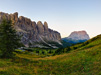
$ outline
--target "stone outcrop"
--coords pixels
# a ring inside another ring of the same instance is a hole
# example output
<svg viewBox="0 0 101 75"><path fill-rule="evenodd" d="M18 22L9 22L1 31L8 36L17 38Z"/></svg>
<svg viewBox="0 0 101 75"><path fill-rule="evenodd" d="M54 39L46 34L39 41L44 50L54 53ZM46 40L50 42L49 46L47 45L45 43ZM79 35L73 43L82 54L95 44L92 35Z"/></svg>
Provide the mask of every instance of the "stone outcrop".
<svg viewBox="0 0 101 75"><path fill-rule="evenodd" d="M37 23L38 33L40 34L44 34L44 27L41 21L38 21Z"/></svg>
<svg viewBox="0 0 101 75"><path fill-rule="evenodd" d="M60 43L61 37L60 33L49 28L48 27L48 23L46 22L44 22L44 24L40 21L37 22L37 23L33 21L32 21L28 18L22 16L18 17L18 13L16 12L13 14L11 14L0 12L0 24L3 19L4 18L8 20L12 20L12 22L14 26L14 27L17 31L17 34L22 36L21 41L25 46L28 46L29 42L30 43L34 46L35 46L35 42L52 41Z"/></svg>
<svg viewBox="0 0 101 75"><path fill-rule="evenodd" d="M46 33L50 31L48 31L48 26L47 22L44 22L44 29Z"/></svg>

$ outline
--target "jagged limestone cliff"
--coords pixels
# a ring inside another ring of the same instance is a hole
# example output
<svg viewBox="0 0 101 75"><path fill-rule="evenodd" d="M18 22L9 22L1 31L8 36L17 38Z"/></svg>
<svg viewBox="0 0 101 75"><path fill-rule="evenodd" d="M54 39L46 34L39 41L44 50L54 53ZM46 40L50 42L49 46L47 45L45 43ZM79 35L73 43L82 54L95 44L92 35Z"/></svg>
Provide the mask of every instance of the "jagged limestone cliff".
<svg viewBox="0 0 101 75"><path fill-rule="evenodd" d="M41 42L42 44L42 42L48 44L46 45L52 46L45 41L52 41L53 43L53 41L58 43L61 44L60 42L61 38L61 36L59 32L53 30L48 28L48 26L47 22L44 22L44 24L40 21L37 22L37 23L33 21L32 21L28 18L22 16L18 17L18 13L16 11L14 14L10 14L2 12L0 12L0 24L2 22L3 18L7 19L8 20L12 20L12 22L14 26L14 27L17 31L17 34L22 36L21 40L24 45L28 47L28 44L31 43L33 47L39 46L41 45L36 44L36 42L39 43Z"/></svg>

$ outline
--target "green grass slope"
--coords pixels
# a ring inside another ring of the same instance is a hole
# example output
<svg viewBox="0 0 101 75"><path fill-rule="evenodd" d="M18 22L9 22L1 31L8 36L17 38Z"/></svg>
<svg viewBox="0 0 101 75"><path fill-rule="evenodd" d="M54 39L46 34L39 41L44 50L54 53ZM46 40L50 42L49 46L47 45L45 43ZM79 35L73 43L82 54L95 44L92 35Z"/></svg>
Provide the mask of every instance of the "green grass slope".
<svg viewBox="0 0 101 75"><path fill-rule="evenodd" d="M71 48L74 48L72 47L79 49L79 48L82 49L90 48L98 45L101 45L101 35L99 35L83 43L72 46Z"/></svg>
<svg viewBox="0 0 101 75"><path fill-rule="evenodd" d="M101 35L99 35L83 43L79 43L70 47L63 48L59 49L57 49L55 54L67 53L70 52L76 51L80 50L78 51L85 49L86 49L99 45L101 45Z"/></svg>
<svg viewBox="0 0 101 75"><path fill-rule="evenodd" d="M74 48L69 53L65 53L60 55L50 56L52 57L46 57L42 58L41 56L37 55L24 52L20 53L16 53L16 58L12 59L0 59L0 75L101 75L101 35L98 36L90 40L89 41L82 44L75 45L70 48Z"/></svg>

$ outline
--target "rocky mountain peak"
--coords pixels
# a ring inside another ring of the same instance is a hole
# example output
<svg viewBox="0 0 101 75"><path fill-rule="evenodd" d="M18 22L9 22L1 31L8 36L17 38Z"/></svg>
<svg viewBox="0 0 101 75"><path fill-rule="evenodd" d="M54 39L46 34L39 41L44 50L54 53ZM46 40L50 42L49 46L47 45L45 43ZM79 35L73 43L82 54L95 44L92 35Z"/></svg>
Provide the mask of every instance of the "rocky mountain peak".
<svg viewBox="0 0 101 75"><path fill-rule="evenodd" d="M68 37L64 38L62 38L62 40L68 43L70 44L68 45L76 44L77 43L81 43L86 41L90 39L89 36L86 31L82 30L84 31L75 31L71 33Z"/></svg>
<svg viewBox="0 0 101 75"><path fill-rule="evenodd" d="M45 20L44 25L44 26L48 27L48 24Z"/></svg>
<svg viewBox="0 0 101 75"><path fill-rule="evenodd" d="M44 29L47 33L48 31L48 24L45 20L44 25Z"/></svg>
<svg viewBox="0 0 101 75"><path fill-rule="evenodd" d="M37 24L39 34L43 34L44 32L44 27L41 21L38 21Z"/></svg>
<svg viewBox="0 0 101 75"><path fill-rule="evenodd" d="M38 20L37 25L39 25L43 26L42 22L40 20L39 22Z"/></svg>
<svg viewBox="0 0 101 75"><path fill-rule="evenodd" d="M17 31L17 34L22 36L21 41L24 45L28 47L28 44L31 43L33 47L34 45L36 47L41 45L35 45L35 42L43 42L48 45L46 42L47 41L53 41L59 43L60 43L61 37L60 33L55 31L53 31L53 30L48 28L48 23L46 22L44 22L44 24L40 21L37 22L37 23L34 21L30 21L32 20L23 16L18 17L18 12L16 12L12 14L4 13L5 12L0 12L0 24L1 22L4 18L8 20L12 20L12 22L14 26L14 27Z"/></svg>
<svg viewBox="0 0 101 75"><path fill-rule="evenodd" d="M86 31L82 30L84 31L75 31L70 34L68 38L70 38L74 40L89 40L90 39L89 36Z"/></svg>

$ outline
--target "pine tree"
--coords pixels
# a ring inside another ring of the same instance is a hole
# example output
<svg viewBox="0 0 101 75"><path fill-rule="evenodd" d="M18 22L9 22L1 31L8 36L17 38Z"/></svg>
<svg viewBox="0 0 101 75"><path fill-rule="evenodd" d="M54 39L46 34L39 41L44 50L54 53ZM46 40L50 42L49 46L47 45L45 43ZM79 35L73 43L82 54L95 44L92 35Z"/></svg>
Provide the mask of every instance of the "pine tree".
<svg viewBox="0 0 101 75"><path fill-rule="evenodd" d="M21 45L19 36L16 34L16 31L13 26L11 21L9 19L9 21L4 19L0 25L0 53L1 51L0 57L7 58L9 58L13 56L14 55L13 52L14 52L16 48L20 47L20 45Z"/></svg>

